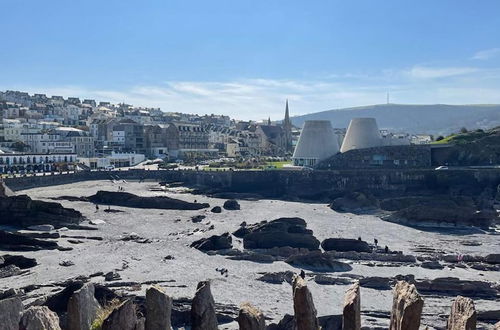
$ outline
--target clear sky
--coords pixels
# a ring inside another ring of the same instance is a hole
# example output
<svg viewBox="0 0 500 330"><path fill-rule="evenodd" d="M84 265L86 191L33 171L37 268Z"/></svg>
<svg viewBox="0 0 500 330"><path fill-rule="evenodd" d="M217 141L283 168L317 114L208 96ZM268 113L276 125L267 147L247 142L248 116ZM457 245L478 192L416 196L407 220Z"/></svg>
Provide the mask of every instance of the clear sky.
<svg viewBox="0 0 500 330"><path fill-rule="evenodd" d="M149 1L109 0L0 0L0 30L2 34L0 46L0 90L13 89L67 96L89 97L104 101L123 102L140 106L159 106L165 111L226 114L243 119L281 118L286 97L290 100L290 112L294 115L342 107L385 103L387 91L393 103L500 103L500 0L352 0L336 1L252 0Z"/></svg>

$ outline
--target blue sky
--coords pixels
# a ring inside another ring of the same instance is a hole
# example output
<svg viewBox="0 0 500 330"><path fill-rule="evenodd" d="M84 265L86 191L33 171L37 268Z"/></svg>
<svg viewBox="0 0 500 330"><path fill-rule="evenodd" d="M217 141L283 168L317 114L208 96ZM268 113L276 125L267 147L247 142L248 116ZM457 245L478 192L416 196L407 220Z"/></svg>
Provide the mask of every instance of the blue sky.
<svg viewBox="0 0 500 330"><path fill-rule="evenodd" d="M228 114L241 119L282 118L285 97L290 100L290 110L294 115L342 107L384 103L389 91L393 103L500 103L500 0L469 1L461 0L387 0L301 1L261 0L162 1L92 0L78 1L0 0L2 37L0 49L0 89L15 89L67 96L80 96L144 106L158 106L167 111Z"/></svg>

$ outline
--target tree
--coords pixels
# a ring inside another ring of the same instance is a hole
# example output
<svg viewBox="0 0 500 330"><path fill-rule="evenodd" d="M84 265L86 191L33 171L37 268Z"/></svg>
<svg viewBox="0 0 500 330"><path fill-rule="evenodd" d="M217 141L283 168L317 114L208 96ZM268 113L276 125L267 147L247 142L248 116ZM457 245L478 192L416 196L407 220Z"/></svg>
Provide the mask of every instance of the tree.
<svg viewBox="0 0 500 330"><path fill-rule="evenodd" d="M436 140L436 141L440 141L444 139L445 138L441 135L437 137Z"/></svg>
<svg viewBox="0 0 500 330"><path fill-rule="evenodd" d="M16 141L11 145L11 149L12 149L17 152L24 152L29 150L30 149L29 145L26 144L20 141Z"/></svg>
<svg viewBox="0 0 500 330"><path fill-rule="evenodd" d="M461 132L463 134L468 132L468 130L464 127L463 126L460 130L460 134Z"/></svg>

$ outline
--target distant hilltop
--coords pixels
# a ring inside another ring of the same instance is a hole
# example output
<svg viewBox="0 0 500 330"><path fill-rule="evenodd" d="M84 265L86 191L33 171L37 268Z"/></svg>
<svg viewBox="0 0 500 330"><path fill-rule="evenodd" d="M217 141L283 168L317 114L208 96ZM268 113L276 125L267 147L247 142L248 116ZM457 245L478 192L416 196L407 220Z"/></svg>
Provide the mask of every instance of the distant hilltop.
<svg viewBox="0 0 500 330"><path fill-rule="evenodd" d="M470 130L479 128L486 129L500 125L500 105L447 105L443 104L427 105L395 104L384 104L329 110L293 117L291 119L294 126L302 127L305 120L330 120L333 127L338 128L347 127L351 118L362 117L375 117L381 129L388 129L394 131L412 133L424 133L438 135L447 135L458 131L460 128L465 127Z"/></svg>

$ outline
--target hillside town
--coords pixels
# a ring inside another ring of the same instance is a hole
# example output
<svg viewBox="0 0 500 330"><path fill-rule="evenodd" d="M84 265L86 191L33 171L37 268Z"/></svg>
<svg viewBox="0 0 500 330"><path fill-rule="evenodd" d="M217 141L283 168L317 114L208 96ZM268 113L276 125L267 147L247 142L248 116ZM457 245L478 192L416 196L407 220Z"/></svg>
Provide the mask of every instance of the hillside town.
<svg viewBox="0 0 500 330"><path fill-rule="evenodd" d="M272 157L288 159L292 156L302 129L291 124L289 105L286 100L283 120L278 121L264 120L260 122L239 120L222 115L202 115L173 112L165 112L158 108L144 108L122 103L118 104L74 97L51 96L8 90L0 93L1 122L0 127L0 169L2 173L30 171L50 171L73 168L76 163L91 169L132 166L148 159L159 159L167 161L199 161L222 158L257 159ZM379 130L385 145L429 144L433 136L425 135L394 134L386 130ZM334 133L341 146L347 128L334 128Z"/></svg>

